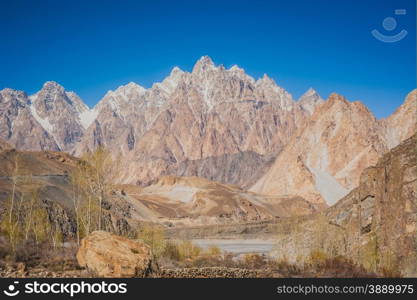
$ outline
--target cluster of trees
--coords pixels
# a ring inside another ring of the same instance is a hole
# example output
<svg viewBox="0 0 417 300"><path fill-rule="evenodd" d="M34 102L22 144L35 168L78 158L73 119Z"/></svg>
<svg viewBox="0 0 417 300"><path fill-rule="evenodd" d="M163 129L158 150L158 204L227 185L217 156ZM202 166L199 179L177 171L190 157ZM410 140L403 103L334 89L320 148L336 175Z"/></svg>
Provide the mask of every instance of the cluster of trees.
<svg viewBox="0 0 417 300"><path fill-rule="evenodd" d="M41 192L44 187L41 180L36 178L22 168L20 152L14 152L12 160L13 168L10 176L11 184L10 194L1 211L0 222L0 232L7 240L10 254L14 258L18 249L27 246L31 247L47 243L55 248L62 245L64 236L62 229L56 218L52 217L48 214L48 206L41 196ZM76 242L80 243L81 238L96 230L104 230L105 226L103 218L103 203L110 190L117 175L118 165L109 152L103 148L99 148L94 151L85 154L76 164L69 175L71 184L74 218L76 225Z"/></svg>
<svg viewBox="0 0 417 300"><path fill-rule="evenodd" d="M2 218L0 223L2 234L7 238L11 256L14 257L18 248L26 247L29 243L36 246L48 241L54 248L62 242L62 233L58 224L51 222L46 208L39 195L43 185L34 181L32 174L25 174L20 166L20 157L18 153L14 153L12 160L13 166L12 172L10 179L12 183L10 196L4 205Z"/></svg>
<svg viewBox="0 0 417 300"><path fill-rule="evenodd" d="M108 195L118 175L119 165L110 152L100 146L95 151L84 154L71 174L71 180L73 191L73 203L77 228L76 236L78 245L81 238L96 230L105 230L105 225L103 221L103 205L106 195Z"/></svg>

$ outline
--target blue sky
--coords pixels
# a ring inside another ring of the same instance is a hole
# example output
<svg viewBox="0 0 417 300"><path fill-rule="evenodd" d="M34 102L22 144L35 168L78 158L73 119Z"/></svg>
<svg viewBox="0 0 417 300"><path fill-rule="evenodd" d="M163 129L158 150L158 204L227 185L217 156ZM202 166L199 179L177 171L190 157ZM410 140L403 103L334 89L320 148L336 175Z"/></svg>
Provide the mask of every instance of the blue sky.
<svg viewBox="0 0 417 300"><path fill-rule="evenodd" d="M305 0L279 1L110 1L15 1L0 1L1 16L0 21L0 89L8 87L25 91L30 94L39 90L45 81L53 80L76 92L92 107L108 90L133 81L146 87L168 75L174 65L190 72L196 60L203 55L208 55L217 63L229 67L234 64L241 66L252 76L259 77L266 73L297 98L310 87L314 88L325 98L332 92L341 93L350 100L361 100L379 117L386 117L399 106L408 92L416 87L416 9L414 0L355 1ZM377 40L370 34L372 29L378 29L382 34L395 35L403 29L408 31L408 35L401 41L394 43L384 43ZM391 31L385 30L381 22L387 17L394 17L398 27ZM394 15L394 9L407 9L407 15Z"/></svg>

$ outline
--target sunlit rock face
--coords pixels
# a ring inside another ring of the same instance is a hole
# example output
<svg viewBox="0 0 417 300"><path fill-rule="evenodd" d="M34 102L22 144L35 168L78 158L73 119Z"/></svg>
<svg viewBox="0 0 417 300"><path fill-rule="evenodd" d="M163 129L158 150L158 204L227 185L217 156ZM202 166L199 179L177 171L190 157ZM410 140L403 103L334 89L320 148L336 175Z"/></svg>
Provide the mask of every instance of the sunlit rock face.
<svg viewBox="0 0 417 300"><path fill-rule="evenodd" d="M222 66L216 66L209 57L202 57L195 65L190 74L175 67L167 78L147 89L131 84L106 94L96 107L97 117L94 123L86 131L82 140L74 149L74 153L78 155L97 146L102 145L123 156L124 173L120 181L146 185L156 180L162 175L174 175L201 176L213 180L247 186L255 182L270 164L272 159L279 153L295 131L304 124L310 113L304 109L283 89L267 76L256 80L246 74L244 70L236 66L227 69Z"/></svg>
<svg viewBox="0 0 417 300"><path fill-rule="evenodd" d="M145 185L152 184L164 175L197 176L224 183L236 184L260 193L275 195L297 195L323 207L334 203L359 184L359 175L363 169L375 163L378 157L411 135L416 129L416 91L411 92L395 113L386 119L377 120L361 102L350 102L335 93L326 101L311 87L297 101L286 91L266 75L256 81L237 65L227 68L216 64L206 55L197 61L191 72L185 72L175 66L164 80L147 89L132 82L106 93L96 106L90 109L75 93L66 90L56 82L46 82L40 91L28 97L24 92L7 89L0 91L0 137L12 146L19 149L64 151L79 156L100 146L108 148L119 160L122 171L118 182Z"/></svg>
<svg viewBox="0 0 417 300"><path fill-rule="evenodd" d="M358 187L353 190L333 206L320 213L301 218L296 217L284 219L277 225L275 234L276 246L272 255L279 259L285 259L291 263L301 263L310 257L311 253L319 251L325 256L330 257L344 256L371 271L382 274L388 270L392 272L400 272L401 276L415 277L417 273L416 256L416 216L417 212L416 203L417 186L416 137L415 135L382 156L375 165L364 170L361 175Z"/></svg>

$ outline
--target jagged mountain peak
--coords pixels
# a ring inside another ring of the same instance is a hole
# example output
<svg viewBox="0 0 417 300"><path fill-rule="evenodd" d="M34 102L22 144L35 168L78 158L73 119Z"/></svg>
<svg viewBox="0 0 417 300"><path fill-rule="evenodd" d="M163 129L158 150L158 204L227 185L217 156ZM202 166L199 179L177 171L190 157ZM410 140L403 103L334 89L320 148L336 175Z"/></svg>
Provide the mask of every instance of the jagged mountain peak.
<svg viewBox="0 0 417 300"><path fill-rule="evenodd" d="M27 94L23 91L13 89L9 88L4 88L6 89L0 90L0 105L8 103L13 104L14 107L23 106L30 104L30 100ZM1 112L1 108L0 106L0 110Z"/></svg>
<svg viewBox="0 0 417 300"><path fill-rule="evenodd" d="M310 97L312 96L319 95L317 91L313 88L311 87L300 97L299 101L300 100L306 97Z"/></svg>
<svg viewBox="0 0 417 300"><path fill-rule="evenodd" d="M229 70L229 71L234 72L238 72L245 73L245 71L242 67L241 69L238 65L233 65Z"/></svg>
<svg viewBox="0 0 417 300"><path fill-rule="evenodd" d="M320 115L324 114L328 114L332 115L336 114L340 117L340 114L351 114L372 120L373 123L376 119L372 112L360 101L350 101L340 94L336 93L333 93L329 96L327 101L324 101L322 105L317 105L316 108L317 108L312 115L312 118L315 119L320 118Z"/></svg>
<svg viewBox="0 0 417 300"><path fill-rule="evenodd" d="M2 90L0 90L0 93L4 95L8 95L12 96L12 95L20 97L25 97L28 95L23 91L17 90L10 88L5 88Z"/></svg>
<svg viewBox="0 0 417 300"><path fill-rule="evenodd" d="M276 85L276 82L270 77L265 73L264 73L262 77L263 78L258 79L257 82L262 83L267 83L269 84Z"/></svg>
<svg viewBox="0 0 417 300"><path fill-rule="evenodd" d="M329 99L328 100L330 103L337 102L349 103L349 101L342 95L335 92L334 92L329 95Z"/></svg>
<svg viewBox="0 0 417 300"><path fill-rule="evenodd" d="M202 56L199 60L198 60L196 64L201 63L199 64L208 65L214 65L214 64L213 60L207 55Z"/></svg>
<svg viewBox="0 0 417 300"><path fill-rule="evenodd" d="M236 65L226 69L220 65L215 65L209 56L204 56L197 61L192 72L184 71L175 66L166 78L147 89L131 82L107 93L95 108L90 111L75 93L66 91L58 83L50 81L33 98L33 105L20 105L15 97L0 95L0 103L8 105L0 120L0 136L11 142L12 146L39 149L58 149L68 151L79 154L98 145L106 145L111 151L124 156L126 169L120 180L124 182L147 184L162 175L174 175L183 174L203 176L223 182L240 184L248 186L256 182L269 165L269 157L287 149L294 133L299 132L303 145L291 144L297 156L287 154L288 158L279 160L284 164L288 160L298 167L293 173L299 176L300 184L312 177L325 180L341 179L340 184L350 188L356 179L350 175L357 166L365 165L372 160L374 151L380 154L378 141L370 143L376 136L368 133L380 132L373 118L358 102L348 102L342 95L332 94L326 103L312 87L296 103L289 93L266 74L256 81ZM404 138L400 135L394 131L401 131L412 110L408 110L385 125L395 129L386 133L393 145ZM36 139L21 141L22 132L27 132L32 124L39 125L35 133ZM265 183L277 187L273 192L284 193L289 185L284 180L278 185L273 181ZM318 199L313 184L306 195ZM47 137L42 145L33 147L42 135ZM308 161L305 149L314 153ZM360 154L358 158L352 157L350 152ZM277 173L282 171L282 166L278 164ZM308 124L308 128L302 136L303 130ZM240 169L236 172L236 163ZM297 192L296 185L292 191Z"/></svg>
<svg viewBox="0 0 417 300"><path fill-rule="evenodd" d="M403 104L397 108L393 115L394 115L407 107L413 107L415 110L417 107L417 89L415 89L408 93Z"/></svg>
<svg viewBox="0 0 417 300"><path fill-rule="evenodd" d="M177 66L175 66L171 71L170 76L176 75L177 74L181 74L185 72L182 70Z"/></svg>
<svg viewBox="0 0 417 300"><path fill-rule="evenodd" d="M161 82L154 83L151 89L156 90L160 92L166 97L173 93L176 88L181 81L185 76L189 75L189 73L185 72L178 67L176 66L171 70L170 75L163 79L163 81Z"/></svg>
<svg viewBox="0 0 417 300"><path fill-rule="evenodd" d="M281 89L276 83L273 79L266 74L264 74L263 77L258 79L255 84L259 87L271 87L275 89Z"/></svg>
<svg viewBox="0 0 417 300"><path fill-rule="evenodd" d="M415 89L407 95L403 104L397 108L395 112L387 118L383 119L379 121L384 128L385 134L385 139L390 149L396 146L403 140L412 135L416 131L417 127L417 89Z"/></svg>
<svg viewBox="0 0 417 300"><path fill-rule="evenodd" d="M274 79L270 77L266 74L264 74L262 78L261 78L256 81L256 85L262 87L266 87L274 89L275 91L279 91L280 93L284 93L289 95L289 93L279 86Z"/></svg>
<svg viewBox="0 0 417 300"><path fill-rule="evenodd" d="M279 104L282 109L289 111L293 109L294 105L294 101L291 94L289 93L283 88L277 85L274 79L273 79L266 74L264 74L262 78L258 79L255 84L256 88L268 99Z"/></svg>
<svg viewBox="0 0 417 300"><path fill-rule="evenodd" d="M43 84L41 90L34 94L30 96L31 102L39 108L44 105L46 110L50 110L55 104L55 102L65 102L72 106L72 99L68 96L64 87L58 83L54 81L48 81Z"/></svg>
<svg viewBox="0 0 417 300"><path fill-rule="evenodd" d="M41 91L43 90L46 91L52 91L56 90L57 91L64 92L64 87L58 83L54 81L48 81L44 83L42 88Z"/></svg>
<svg viewBox="0 0 417 300"><path fill-rule="evenodd" d="M208 56L202 56L195 64L192 71L193 74L198 74L208 70L215 69L217 68L214 63L212 59Z"/></svg>
<svg viewBox="0 0 417 300"><path fill-rule="evenodd" d="M100 103L104 103L107 102L106 99L120 98L120 99L125 101L126 102L141 95L146 92L146 89L138 84L133 82L129 82L128 84L122 85L117 88L118 89L113 90L109 90L102 99L102 100L99 101L98 106L100 106Z"/></svg>
<svg viewBox="0 0 417 300"><path fill-rule="evenodd" d="M317 92L317 91L310 87L299 99L298 102L301 107L311 115L315 110L317 106L318 105L324 102L324 101L321 97Z"/></svg>
<svg viewBox="0 0 417 300"><path fill-rule="evenodd" d="M121 93L126 95L134 93L142 94L143 93L147 90L146 89L138 84L133 82L129 82L128 84L118 87L114 92L115 93Z"/></svg>

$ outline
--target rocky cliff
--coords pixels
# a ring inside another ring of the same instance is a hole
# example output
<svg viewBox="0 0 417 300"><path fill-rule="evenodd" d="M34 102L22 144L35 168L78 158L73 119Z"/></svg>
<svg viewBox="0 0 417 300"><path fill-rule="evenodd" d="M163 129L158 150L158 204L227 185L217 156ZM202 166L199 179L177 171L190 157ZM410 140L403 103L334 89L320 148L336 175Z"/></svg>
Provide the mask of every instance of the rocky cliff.
<svg viewBox="0 0 417 300"><path fill-rule="evenodd" d="M53 137L49 134L35 118L32 113L30 107L31 107L29 98L26 93L9 89L0 90L0 137L2 138L15 147L24 150L41 150L45 149L54 150L59 150L59 148Z"/></svg>
<svg viewBox="0 0 417 300"><path fill-rule="evenodd" d="M333 206L320 213L305 217L292 218L281 221L277 227L277 245L274 251L274 255L279 258L285 258L292 262L299 262L315 251L320 251L329 256L343 255L373 271L380 272L384 269L400 271L404 276L417 276L416 226L417 222L417 186L416 135L410 138L383 156L375 166L366 169L361 175L359 186Z"/></svg>
<svg viewBox="0 0 417 300"><path fill-rule="evenodd" d="M341 198L358 185L360 173L367 167L376 163L377 159L388 150L381 132L378 121L368 109L360 102L350 102L340 95L332 94L327 101L319 105L304 127L295 133L285 148L277 157L273 165L250 190L265 194L297 194L314 203L331 205Z"/></svg>

